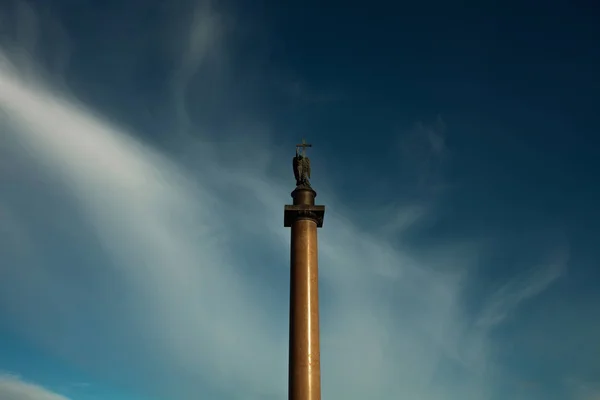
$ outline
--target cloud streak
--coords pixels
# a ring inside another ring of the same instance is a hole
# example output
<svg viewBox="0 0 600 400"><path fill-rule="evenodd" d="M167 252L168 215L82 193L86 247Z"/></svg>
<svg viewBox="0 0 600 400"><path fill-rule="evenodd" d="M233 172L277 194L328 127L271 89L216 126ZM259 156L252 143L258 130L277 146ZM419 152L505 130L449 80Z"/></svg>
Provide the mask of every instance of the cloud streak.
<svg viewBox="0 0 600 400"><path fill-rule="evenodd" d="M42 387L22 380L16 376L3 374L5 375L0 375L0 397L4 400L69 400L68 398L50 391Z"/></svg>
<svg viewBox="0 0 600 400"><path fill-rule="evenodd" d="M13 329L55 354L111 382L125 381L140 391L175 399L187 399L213 390L224 398L280 398L285 394L287 358L288 231L281 227L283 204L288 201L291 181L270 170L280 162L274 145L259 149L238 133L235 138L249 153L231 153L226 143L196 140L192 152L198 162L184 165L77 101L75 95L34 77L18 74L12 59L5 54L0 65L0 110L5 114L1 151L21 168L16 194L0 200L0 212L11 221L0 230L2 244L17 237L28 251L0 245L0 253L5 261L0 268L0 310ZM448 250L453 244L430 248L427 257L377 231L368 232L349 219L338 199L324 191L322 196L329 209L320 239L324 397L352 399L410 397L424 400L490 398L490 377L483 372L493 365L487 331L474 327L463 305L466 261ZM510 287L495 294L482 318L489 324L499 321L522 301L542 291L558 275L536 276L517 289ZM179 78L179 92L193 79L210 45L203 40L192 41ZM420 221L409 215L427 213L419 204L399 211L393 229L397 234ZM204 27L194 37L210 36L219 20L212 9L202 7L194 19ZM327 175L319 183L328 187ZM431 145L441 150L439 139ZM176 107L186 108L184 99Z"/></svg>
<svg viewBox="0 0 600 400"><path fill-rule="evenodd" d="M519 275L503 285L495 292L490 295L477 323L479 326L492 327L499 324L509 316L510 312L516 309L520 303L541 293L557 280L565 271L568 260L568 252L564 243L546 262Z"/></svg>
<svg viewBox="0 0 600 400"><path fill-rule="evenodd" d="M83 217L100 241L118 275L133 285L141 300L134 300L141 314L126 318L142 319L151 344L168 365L179 365L184 369L210 372L224 386L230 379L274 394L283 390L284 377L276 367L285 367L285 319L280 310L280 323L265 314L266 299L261 299L260 286L242 278L247 272L243 254L230 254L229 247L243 246L247 239L236 234L234 225L242 220L245 226L261 227L261 218L279 226L271 210L280 211L279 195L268 195L273 192L286 193L285 188L269 184L260 176L247 176L244 170L196 178L197 186L183 171L156 152L56 94L30 86L4 73L0 79L2 106L9 112L14 131L18 132L21 151L33 155L39 163L56 171L70 195L81 208ZM341 383L349 373L363 389L363 393L374 389L379 376L394 370L395 364L384 344L394 346L391 335L397 336L389 298L378 299L372 292L379 286L389 287L395 281L397 291L403 286L409 299L417 294L413 286L427 290L432 297L419 305L423 316L406 309L406 318L427 332L431 324L450 325L448 310L437 309L440 299L451 308L455 295L434 272L419 268L412 259L398 254L387 245L359 234L357 229L333 214L328 219L329 229L343 234L323 234L322 249L323 278L333 294L331 320L324 322L324 341L338 350L329 358L338 359L354 348L364 356L352 355L341 372L332 368ZM216 182L226 182L237 190L254 191L259 203L252 207L254 216L234 213L238 207L218 203L220 189L207 190ZM265 239L282 248L275 251L281 265L285 265L285 230L267 232ZM421 357L409 348L398 348L399 352L416 360ZM409 343L418 337L408 332L401 343ZM42 265L52 283L52 264ZM432 314L436 320L444 314L448 315L443 321L430 321ZM437 332L431 332L433 340L442 340ZM80 301L67 294L63 301ZM35 326L43 333L48 326ZM271 377L281 375L276 385ZM402 305L393 311L401 312Z"/></svg>

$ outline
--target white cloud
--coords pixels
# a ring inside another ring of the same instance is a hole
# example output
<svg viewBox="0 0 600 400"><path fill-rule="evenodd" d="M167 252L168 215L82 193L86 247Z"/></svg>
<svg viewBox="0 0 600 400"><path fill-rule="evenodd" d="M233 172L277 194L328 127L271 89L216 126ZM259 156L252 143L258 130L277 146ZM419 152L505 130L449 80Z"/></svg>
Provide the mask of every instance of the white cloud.
<svg viewBox="0 0 600 400"><path fill-rule="evenodd" d="M11 227L0 230L0 243L17 231L36 257L31 258L6 247L0 248L12 261L1 266L0 309L10 316L13 328L56 354L112 380L118 372L111 366L116 356L124 370L155 371L161 379L143 383L140 390L157 391L174 399L197 394L207 382L224 392L258 398L280 397L285 394L287 349L287 247L289 232L282 227L283 204L288 201L292 178L283 180L268 167L279 158L272 145L262 150L238 134L248 153L227 154L227 146L198 140L192 152L200 161L188 169L75 101L74 96L18 75L5 58L0 67L0 109L7 114L8 129L1 131L6 151L26 166L22 176L37 174L53 181L48 185L19 183L24 192L35 196L27 202L4 201L0 210L11 217ZM323 397L354 399L367 398L486 399L489 394L489 339L484 331L472 328L462 304L463 270L469 266L446 247L431 248L427 259L377 232L365 232L348 217L352 214L340 215L341 203L324 190L318 198L329 206L324 229L319 233L322 298ZM392 223L394 232L409 228L427 211L418 205L408 205ZM208 44L202 39L189 55L181 88L194 76ZM70 254L84 243L100 261L87 260L65 274ZM532 291L519 292L519 302L501 294L492 300L495 310L514 307ZM27 213L40 205L46 208L44 227ZM218 18L198 15L195 21L209 21L207 31ZM447 378L446 369L460 370L461 379ZM47 238L55 238L51 252L44 248ZM68 201L52 201L57 192ZM76 232L61 232L63 223ZM327 176L321 176L322 187L327 187ZM199 35L211 35L201 28ZM442 148L438 140L432 146Z"/></svg>
<svg viewBox="0 0 600 400"><path fill-rule="evenodd" d="M561 244L561 247L557 248L553 255L543 264L522 273L515 277L509 282L506 283L490 296L486 303L477 323L480 326L491 327L500 323L522 302L539 294L545 290L553 283L564 273L568 260L568 250L565 244Z"/></svg>
<svg viewBox="0 0 600 400"><path fill-rule="evenodd" d="M244 278L254 266L232 246L265 242L284 269L287 232L281 226L281 207L289 189L243 169L228 171L216 162L212 171L192 179L164 157L79 107L39 87L29 86L4 72L0 77L0 105L9 113L24 152L34 154L38 162L58 172L112 259L121 277L136 288L139 315L122 317L140 319L146 334L136 340L149 343L167 364L212 375L211 381L225 386L233 380L242 388L254 388L273 395L284 392L286 343L284 315L268 316L263 284ZM388 244L361 232L335 213L335 203L330 203L331 212L321 236L321 258L323 285L330 288L324 297L330 297L331 308L323 310L324 375L332 384L323 385L331 396L349 390L345 395L373 392L393 393L397 374L403 375L403 390L427 397L429 382L443 348L453 349L443 335L460 327L456 285L451 279L424 268L406 254L393 250ZM218 182L238 192L247 191L252 202L238 204L236 198L220 196L221 188L211 189ZM53 331L32 318L25 327L33 336L48 335ZM45 292L78 284L50 276ZM74 289L57 295L61 302L81 303ZM27 295L4 300L7 307L27 303ZM64 313L47 303L39 312ZM18 266L49 271L51 264ZM261 239L244 227L254 227L265 234ZM284 301L283 287L276 297ZM58 337L47 339L55 347ZM381 289L391 294L382 296L377 294Z"/></svg>
<svg viewBox="0 0 600 400"><path fill-rule="evenodd" d="M188 112L186 99L189 94L190 86L195 76L203 72L201 67L221 56L224 48L225 30L223 18L215 9L213 2L209 0L199 0L189 7L189 14L184 17L177 15L177 26L175 30L179 33L173 41L182 46L179 63L175 70L171 79L171 93L176 115L179 123L178 129L179 133L188 134L188 130L192 128L192 123ZM180 23L191 17L189 25ZM206 94L210 96L215 94Z"/></svg>
<svg viewBox="0 0 600 400"><path fill-rule="evenodd" d="M40 386L24 381L16 376L3 374L5 375L0 375L0 399L5 400L69 400L68 398L53 392Z"/></svg>
<svg viewBox="0 0 600 400"><path fill-rule="evenodd" d="M286 341L284 315L268 316L264 290L273 290L245 277L254 266L234 246L265 242L284 268L287 231L280 228L282 197L289 188L240 169L229 172L215 161L213 170L196 178L199 185L164 157L77 106L38 87L28 86L4 73L0 77L0 105L9 112L23 150L33 154L41 164L58 172L118 269L118 275L135 287L140 297L134 301L140 314L122 317L140 320L145 336L135 339L149 344L167 364L212 375L211 381L223 386L234 380L243 391L260 389L266 394L284 393ZM410 393L424 399L437 398L430 382L441 358L455 354L463 317L458 303L459 283L454 277L441 274L411 258L407 251L398 251L379 238L362 232L336 213L335 203L327 204L332 211L321 234L321 267L330 307L324 310L323 337L324 390L330 395L358 398L370 393ZM221 189L211 189L217 181L238 192L246 191L254 201L239 204L236 198L220 196ZM25 327L33 336L46 335L53 330L31 318ZM46 292L77 284L50 275ZM73 289L57 295L61 302L82 303ZM8 307L28 302L27 295L3 300ZM39 312L57 313L60 303L43 305ZM18 268L49 269L52 265L19 265ZM263 239L248 231L250 226L264 233ZM47 339L53 347L57 337ZM281 289L276 298L284 300ZM402 389L394 389L400 380Z"/></svg>
<svg viewBox="0 0 600 400"><path fill-rule="evenodd" d="M594 381L584 381L579 379L573 378L568 378L565 383L569 391L569 395L575 400L596 400L600 399L600 382Z"/></svg>

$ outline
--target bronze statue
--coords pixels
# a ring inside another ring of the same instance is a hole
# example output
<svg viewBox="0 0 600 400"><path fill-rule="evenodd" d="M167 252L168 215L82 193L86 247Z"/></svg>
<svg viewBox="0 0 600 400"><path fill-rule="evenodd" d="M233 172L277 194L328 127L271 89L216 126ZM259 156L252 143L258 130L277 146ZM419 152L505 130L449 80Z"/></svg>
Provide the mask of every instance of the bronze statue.
<svg viewBox="0 0 600 400"><path fill-rule="evenodd" d="M305 154L306 147L312 147L312 144L306 144L303 138L302 144L296 144L296 155L293 159L293 168L296 181L297 187L301 186L310 188L311 186L309 181L311 174L310 160ZM302 152L298 152L300 147L302 148Z"/></svg>

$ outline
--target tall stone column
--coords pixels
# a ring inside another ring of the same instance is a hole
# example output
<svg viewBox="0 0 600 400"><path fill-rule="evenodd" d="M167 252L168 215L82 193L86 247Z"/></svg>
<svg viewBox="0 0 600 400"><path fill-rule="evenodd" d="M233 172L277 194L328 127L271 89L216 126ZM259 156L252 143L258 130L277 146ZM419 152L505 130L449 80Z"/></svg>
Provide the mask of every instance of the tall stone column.
<svg viewBox="0 0 600 400"><path fill-rule="evenodd" d="M321 400L319 309L318 276L318 251L317 228L322 227L325 207L315 205L316 192L311 188L306 179L303 183L297 174L296 178L299 184L292 193L293 205L285 205L284 220L284 227L291 227L290 279L289 368L288 396L289 400ZM296 168L296 157L294 165Z"/></svg>

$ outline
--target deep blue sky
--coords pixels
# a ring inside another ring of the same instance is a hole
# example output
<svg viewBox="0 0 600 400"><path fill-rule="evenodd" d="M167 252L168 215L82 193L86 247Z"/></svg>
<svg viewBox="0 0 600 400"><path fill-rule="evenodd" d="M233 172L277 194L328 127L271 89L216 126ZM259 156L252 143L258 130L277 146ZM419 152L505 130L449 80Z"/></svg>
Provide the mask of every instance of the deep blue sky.
<svg viewBox="0 0 600 400"><path fill-rule="evenodd" d="M324 397L452 399L546 399L595 400L600 393L598 304L600 205L599 120L595 112L600 101L600 10L592 2L539 4L533 2L461 4L440 1L401 5L381 2L254 1L196 2L56 0L41 2L10 1L0 7L0 108L8 118L0 124L0 212L4 225L0 235L0 325L0 372L0 394L11 400L47 398L23 396L37 389L59 393L72 400L100 399L281 398L285 394L288 232L281 227L281 210L293 185L290 164L294 143L304 137L312 143L313 183L328 211L321 238Z"/></svg>

